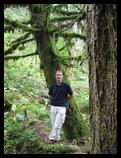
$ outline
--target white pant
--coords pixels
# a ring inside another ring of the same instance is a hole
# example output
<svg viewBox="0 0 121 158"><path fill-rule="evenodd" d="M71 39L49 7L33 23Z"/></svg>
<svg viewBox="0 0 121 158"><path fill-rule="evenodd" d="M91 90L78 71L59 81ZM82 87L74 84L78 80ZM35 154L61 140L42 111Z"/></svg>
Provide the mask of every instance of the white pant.
<svg viewBox="0 0 121 158"><path fill-rule="evenodd" d="M50 134L49 137L50 140L60 140L60 135L62 124L64 123L66 115L66 107L52 106L51 107L51 117L52 129Z"/></svg>

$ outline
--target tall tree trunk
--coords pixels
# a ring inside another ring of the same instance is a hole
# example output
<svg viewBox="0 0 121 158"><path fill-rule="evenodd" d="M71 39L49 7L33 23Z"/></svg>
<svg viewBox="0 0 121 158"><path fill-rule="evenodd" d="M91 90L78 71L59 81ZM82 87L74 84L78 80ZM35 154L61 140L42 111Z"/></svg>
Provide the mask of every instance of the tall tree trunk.
<svg viewBox="0 0 121 158"><path fill-rule="evenodd" d="M91 134L91 154L108 154L112 153L113 154L117 153L117 121L116 117L117 113L117 13L116 15L117 10L117 6L114 4L89 4L87 7L87 41L89 60L89 82L90 96L89 100L90 104L90 112Z"/></svg>
<svg viewBox="0 0 121 158"><path fill-rule="evenodd" d="M57 59L52 46L51 38L48 32L47 27L48 24L47 24L49 12L49 5L45 5L41 6L41 4L37 4L35 5L31 5L30 9L32 17L32 23L36 25L39 29L40 27L40 31L36 32L33 34L35 38L37 45L37 51L39 55L41 61L41 65L43 69L47 85L51 84L50 83L55 81L55 71L60 68L62 67ZM64 131L68 139L79 138L82 136L82 131L84 131L85 130L81 130L86 126L81 124L83 123L82 117L77 106L74 101L72 102L70 106L71 110L71 113L67 114L66 120L65 122ZM48 8L48 10L44 9L44 7ZM66 75L64 78L66 79Z"/></svg>
<svg viewBox="0 0 121 158"><path fill-rule="evenodd" d="M58 62L52 46L51 38L49 34L47 28L48 30L48 23L49 17L51 6L51 4L33 4L30 6L31 16L32 14L31 20L34 26L35 25L38 29L39 27L39 31L38 31L33 34L35 38L37 46L37 53L39 54L40 62L41 60L41 65L40 65L43 70L47 85L48 87L50 84L50 83L55 81L55 73L57 69L60 69L60 66Z"/></svg>

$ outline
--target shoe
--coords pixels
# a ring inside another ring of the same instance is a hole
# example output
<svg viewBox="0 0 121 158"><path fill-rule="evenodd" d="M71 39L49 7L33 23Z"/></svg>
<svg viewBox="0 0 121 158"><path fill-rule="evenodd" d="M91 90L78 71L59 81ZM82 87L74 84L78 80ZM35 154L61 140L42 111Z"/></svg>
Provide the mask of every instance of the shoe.
<svg viewBox="0 0 121 158"><path fill-rule="evenodd" d="M48 144L54 144L56 142L53 140L48 140Z"/></svg>
<svg viewBox="0 0 121 158"><path fill-rule="evenodd" d="M62 141L59 140L55 140L55 144L58 144Z"/></svg>

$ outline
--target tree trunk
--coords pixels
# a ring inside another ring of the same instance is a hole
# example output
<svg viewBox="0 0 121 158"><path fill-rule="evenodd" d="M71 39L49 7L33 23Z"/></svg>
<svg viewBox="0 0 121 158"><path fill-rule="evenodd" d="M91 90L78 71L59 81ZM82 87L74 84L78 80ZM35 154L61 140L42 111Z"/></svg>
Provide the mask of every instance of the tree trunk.
<svg viewBox="0 0 121 158"><path fill-rule="evenodd" d="M67 139L71 140L76 139L78 141L84 136L88 134L89 134L89 128L85 121L84 121L80 112L77 104L75 99L73 98L70 102L69 106L70 110L66 112L68 113L67 114L64 126L64 132L66 136Z"/></svg>
<svg viewBox="0 0 121 158"><path fill-rule="evenodd" d="M39 54L40 62L41 60L41 65L40 65L43 70L45 78L48 87L50 84L50 83L55 81L55 73L57 69L60 69L60 66L58 62L52 46L52 43L51 38L47 30L48 28L48 22L50 10L51 5L47 4L32 4L30 7L31 14L32 16L31 20L34 26L35 25L38 29L39 27L39 31L38 31L34 33L33 34L35 38L37 46L37 54Z"/></svg>
<svg viewBox="0 0 121 158"><path fill-rule="evenodd" d="M49 13L44 7L48 7L46 5L41 8L41 4L31 5L30 9L32 17L32 20L33 24L37 25L38 28L40 28L40 31L36 32L33 34L35 38L37 45L37 51L39 55L41 62L41 66L43 70L47 85L49 86L50 84L51 83L55 81L55 74L56 70L61 68L61 66L58 60L57 61L56 55L54 52L54 51L52 43L52 37L50 37L50 36L47 29L47 21ZM80 114L78 109L77 106L74 101L73 102L70 107L72 111L69 113L67 115L65 124L64 129L65 135L66 133L67 138L71 139L76 138L80 138L82 135L82 128L83 130L82 122L83 122L81 114ZM66 78L66 77L67 76L63 77ZM38 8L39 6L40 8ZM49 10L49 7L48 8Z"/></svg>
<svg viewBox="0 0 121 158"><path fill-rule="evenodd" d="M116 117L117 113L117 16L116 14L117 10L117 6L114 4L89 4L87 7L87 41L89 60L89 82L90 96L89 100L90 108L90 112L91 134L91 154L113 154L117 153L117 121Z"/></svg>

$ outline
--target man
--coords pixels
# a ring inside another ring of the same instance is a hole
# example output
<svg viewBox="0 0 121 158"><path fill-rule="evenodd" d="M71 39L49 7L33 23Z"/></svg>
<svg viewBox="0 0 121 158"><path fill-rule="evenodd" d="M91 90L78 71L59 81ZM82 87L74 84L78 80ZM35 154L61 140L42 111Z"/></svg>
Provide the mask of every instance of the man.
<svg viewBox="0 0 121 158"><path fill-rule="evenodd" d="M57 70L56 73L56 83L51 84L49 90L50 99L51 111L51 118L52 130L49 136L50 143L56 142L59 143L60 141L60 136L61 128L65 120L66 114L66 110L68 106L68 101L71 97L73 94L71 87L67 84L68 83L63 82L63 74L61 70Z"/></svg>

